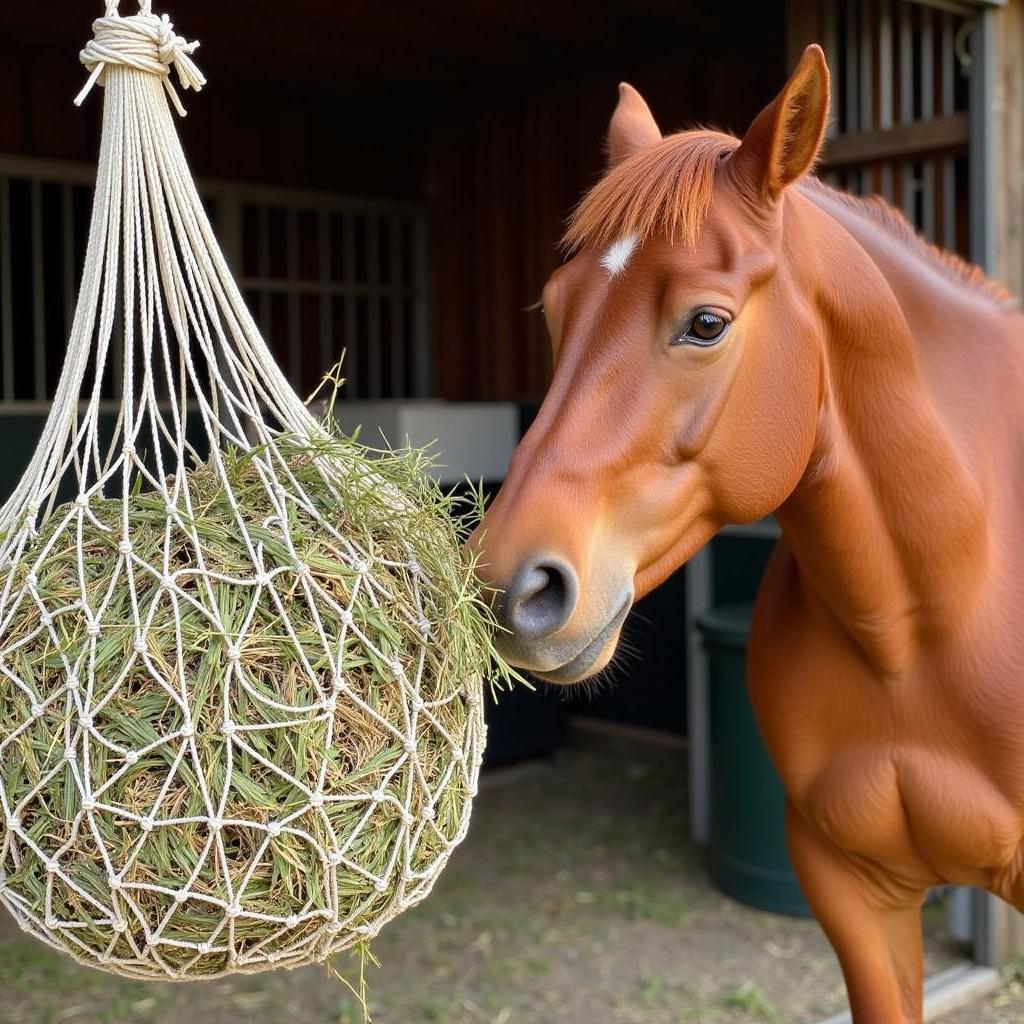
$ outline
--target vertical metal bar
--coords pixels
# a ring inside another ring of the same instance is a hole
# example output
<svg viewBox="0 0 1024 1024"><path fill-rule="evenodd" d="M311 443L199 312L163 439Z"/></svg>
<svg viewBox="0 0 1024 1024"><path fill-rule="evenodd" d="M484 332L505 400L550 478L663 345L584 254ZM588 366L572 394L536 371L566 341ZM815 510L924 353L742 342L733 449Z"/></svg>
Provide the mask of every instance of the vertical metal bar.
<svg viewBox="0 0 1024 1024"><path fill-rule="evenodd" d="M955 110L955 84L956 66L954 50L955 42L953 16L948 12L943 12L941 18L942 90L941 111L944 116L952 115ZM955 165L953 157L946 156L941 159L941 193L943 216L943 235L940 243L949 249L955 249L957 244L956 227Z"/></svg>
<svg viewBox="0 0 1024 1024"><path fill-rule="evenodd" d="M2 393L3 401L8 402L14 401L14 352L13 321L12 256L10 211L10 180L5 176L0 176L0 371L2 371Z"/></svg>
<svg viewBox="0 0 1024 1024"><path fill-rule="evenodd" d="M934 59L933 10L921 9L919 13L921 22L920 41L919 79L921 98L921 120L930 120L934 115L935 79Z"/></svg>
<svg viewBox="0 0 1024 1024"><path fill-rule="evenodd" d="M894 121L893 38L891 0L879 0L879 50L878 54L879 110L879 128L884 130L893 127Z"/></svg>
<svg viewBox="0 0 1024 1024"><path fill-rule="evenodd" d="M859 131L864 132L874 129L873 98L873 30L869 0L860 0L859 69ZM861 167L859 191L863 194L869 194L873 191L872 187L870 166L865 165Z"/></svg>
<svg viewBox="0 0 1024 1024"><path fill-rule="evenodd" d="M827 61L830 67L835 69L839 68L838 37L838 23L837 0L823 0L822 7L823 42ZM839 121L838 112L834 107L829 122L827 132L830 137L839 133Z"/></svg>
<svg viewBox="0 0 1024 1024"><path fill-rule="evenodd" d="M857 42L858 34L857 0L847 0L845 9L846 19L845 62L845 116L846 120L845 131L848 135L860 132L858 86L859 82L859 66Z"/></svg>
<svg viewBox="0 0 1024 1024"><path fill-rule="evenodd" d="M931 242L937 242L936 233L936 210L935 187L934 160L927 159L922 162L922 167L920 183L921 197L921 221L918 226L923 235Z"/></svg>
<svg viewBox="0 0 1024 1024"><path fill-rule="evenodd" d="M344 324L345 356L343 368L347 384L347 397L351 399L366 397L361 394L358 376L360 356L357 333L356 300L354 292L355 272L354 219L350 212L346 212L343 217L343 260L343 280L345 284L344 299Z"/></svg>
<svg viewBox="0 0 1024 1024"><path fill-rule="evenodd" d="M73 322L76 293L75 268L75 241L72 186L66 182L62 185L61 204L61 224L64 314L65 334L69 336Z"/></svg>
<svg viewBox="0 0 1024 1024"><path fill-rule="evenodd" d="M698 616L712 605L712 545L707 545L689 560L685 568L687 696L689 819L691 839L699 844L709 839L711 811L710 766L709 680L707 659L696 624Z"/></svg>
<svg viewBox="0 0 1024 1024"><path fill-rule="evenodd" d="M900 124L909 124L915 120L914 101L914 73L915 67L913 26L909 0L897 0L899 7L900 99ZM901 163L899 203L904 214L911 223L915 223L915 208L917 183L913 163L905 158Z"/></svg>
<svg viewBox="0 0 1024 1024"><path fill-rule="evenodd" d="M32 303L32 338L34 397L36 401L46 401L46 336L45 332L46 298L44 292L42 204L42 183L37 177L31 180L30 197L31 249Z"/></svg>
<svg viewBox="0 0 1024 1024"><path fill-rule="evenodd" d="M901 164L901 187L900 206L904 215L912 224L916 224L916 198L919 182L916 175L914 162L904 158Z"/></svg>
<svg viewBox="0 0 1024 1024"><path fill-rule="evenodd" d="M907 124L914 120L913 101L913 37L910 8L908 0L898 0L899 8L900 89L900 123Z"/></svg>
<svg viewBox="0 0 1024 1024"><path fill-rule="evenodd" d="M425 397L433 393L434 388L429 276L428 257L428 222L425 214L417 214L413 221L413 277L414 295L413 330L412 343L414 347L415 373L413 397Z"/></svg>
<svg viewBox="0 0 1024 1024"><path fill-rule="evenodd" d="M999 900L994 895L979 889L973 890L974 898L972 959L978 964L984 966L1003 966L998 964L998 943L997 932L998 920L1001 909Z"/></svg>
<svg viewBox="0 0 1024 1024"><path fill-rule="evenodd" d="M392 362L391 367L391 397L396 398L407 397L405 383L405 334L403 322L403 284L401 280L401 222L399 214L392 214L390 218L390 279L392 292L390 306Z"/></svg>
<svg viewBox="0 0 1024 1024"><path fill-rule="evenodd" d="M955 165L954 157L942 157L941 166L941 179L943 218L943 235L941 243L944 247L954 250L957 248L956 197Z"/></svg>
<svg viewBox="0 0 1024 1024"><path fill-rule="evenodd" d="M860 0L860 23L858 63L859 67L859 94L858 98L859 126L861 131L870 131L873 126L873 38L869 0Z"/></svg>
<svg viewBox="0 0 1024 1024"><path fill-rule="evenodd" d="M379 215L372 210L366 214L367 236L368 368L368 398L379 400L382 396L382 361L380 321L379 264Z"/></svg>
<svg viewBox="0 0 1024 1024"><path fill-rule="evenodd" d="M257 269L259 278L265 282L269 277L270 241L269 216L269 206L261 202L256 208L257 212ZM272 345L271 298L265 287L258 292L258 314L261 332L268 343Z"/></svg>
<svg viewBox="0 0 1024 1024"><path fill-rule="evenodd" d="M330 289L331 282L330 263L331 248L330 243L330 215L328 209L320 209L318 220L318 267L321 290L319 305L319 356L321 373L326 373L330 367L334 358L332 349L333 321L333 302Z"/></svg>
<svg viewBox="0 0 1024 1024"><path fill-rule="evenodd" d="M893 165L891 161L884 161L881 166L881 193L884 199L889 203L893 203L895 198L894 193L894 180Z"/></svg>
<svg viewBox="0 0 1024 1024"><path fill-rule="evenodd" d="M929 9L922 9L919 13L921 23L920 44L919 78L921 98L921 119L927 121L935 116L935 88L936 84L934 54L934 36L933 31L935 12ZM936 217L934 161L926 158L922 163L922 169L920 182L921 196L921 218L919 228L929 241L936 242Z"/></svg>
<svg viewBox="0 0 1024 1024"><path fill-rule="evenodd" d="M995 268L995 179L996 163L994 159L996 94L995 85L995 13L987 7L976 16L970 39L971 64L970 69L969 152L970 254L971 260L989 272Z"/></svg>
<svg viewBox="0 0 1024 1024"><path fill-rule="evenodd" d="M940 19L941 45L941 112L945 117L954 113L955 99L955 77L956 73L955 50L955 39L953 17L949 12L941 12Z"/></svg>
<svg viewBox="0 0 1024 1024"><path fill-rule="evenodd" d="M286 295L287 311L287 354L288 374L293 387L300 388L304 386L302 374L303 370L301 329L299 295L295 290L289 290ZM286 267L286 279L293 282L299 279L298 254L298 211L293 205L286 209L286 243L285 247Z"/></svg>

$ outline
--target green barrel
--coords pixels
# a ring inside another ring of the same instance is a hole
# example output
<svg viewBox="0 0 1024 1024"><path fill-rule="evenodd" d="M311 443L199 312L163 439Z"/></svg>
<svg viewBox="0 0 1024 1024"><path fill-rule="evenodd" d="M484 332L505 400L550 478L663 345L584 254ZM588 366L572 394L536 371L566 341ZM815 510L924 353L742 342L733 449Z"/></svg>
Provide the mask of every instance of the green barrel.
<svg viewBox="0 0 1024 1024"><path fill-rule="evenodd" d="M698 617L698 624L709 659L710 779L710 858L712 875L717 886L732 898L760 908L797 916L810 916L791 865L786 845L784 821L785 794L759 734L746 686L745 657L753 604L746 603L720 606Z"/></svg>

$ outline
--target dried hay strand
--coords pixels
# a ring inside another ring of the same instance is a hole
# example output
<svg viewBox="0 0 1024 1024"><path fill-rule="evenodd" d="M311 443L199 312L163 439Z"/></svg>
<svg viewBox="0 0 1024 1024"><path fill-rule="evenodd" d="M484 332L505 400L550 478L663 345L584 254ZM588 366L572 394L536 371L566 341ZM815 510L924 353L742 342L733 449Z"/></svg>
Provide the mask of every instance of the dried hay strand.
<svg viewBox="0 0 1024 1024"><path fill-rule="evenodd" d="M502 668L491 647L492 622L470 562L460 548L460 519L453 504L423 472L423 452L371 453L353 440L322 437L315 442L219 452L165 492L190 496L171 507L160 490L60 505L0 582L6 613L0 625L0 898L24 928L80 961L136 977L189 979L312 962L367 939L401 910L423 898L467 826L483 748L483 679ZM268 487L265 459L288 488ZM344 473L324 473L324 465L345 466Z"/></svg>

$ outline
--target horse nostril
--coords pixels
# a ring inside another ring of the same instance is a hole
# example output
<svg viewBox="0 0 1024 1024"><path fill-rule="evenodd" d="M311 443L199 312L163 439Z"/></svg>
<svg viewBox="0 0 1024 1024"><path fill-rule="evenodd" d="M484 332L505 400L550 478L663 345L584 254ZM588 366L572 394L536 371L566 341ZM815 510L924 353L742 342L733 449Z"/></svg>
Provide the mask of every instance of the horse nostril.
<svg viewBox="0 0 1024 1024"><path fill-rule="evenodd" d="M575 574L568 564L551 558L527 563L520 571L515 582L505 595L504 610L508 625L517 634L524 638L536 639L552 634L567 622L575 607L578 589Z"/></svg>

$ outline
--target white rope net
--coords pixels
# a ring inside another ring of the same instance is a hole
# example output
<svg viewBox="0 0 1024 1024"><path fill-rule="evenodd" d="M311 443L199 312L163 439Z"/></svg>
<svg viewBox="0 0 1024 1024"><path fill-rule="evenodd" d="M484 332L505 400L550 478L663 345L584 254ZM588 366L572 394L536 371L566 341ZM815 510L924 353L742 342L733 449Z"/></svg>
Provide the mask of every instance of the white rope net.
<svg viewBox="0 0 1024 1024"><path fill-rule="evenodd" d="M124 18L111 3L80 58L91 75L77 102L99 83L105 92L102 141L85 267L62 375L35 454L0 517L0 897L23 928L79 960L138 977L191 978L309 963L365 938L427 893L467 826L484 743L481 679L449 665L433 571L404 536L408 499L363 464L308 453L323 431L279 371L233 281L189 172L167 103L184 113L170 73L186 91L204 85L189 44L146 4ZM391 541L345 527L371 512L395 525ZM111 412L102 396L112 373L120 374L120 404ZM217 560L218 540L229 536L242 558Z"/></svg>

